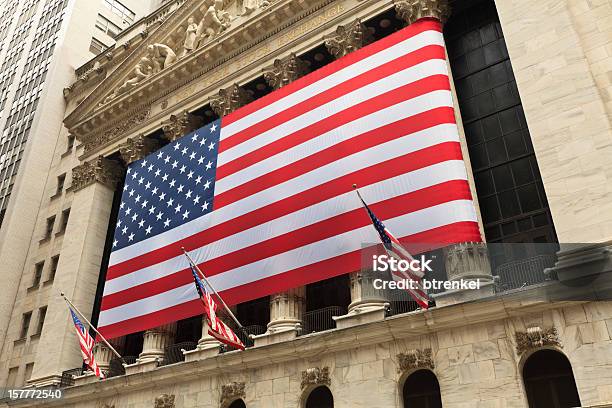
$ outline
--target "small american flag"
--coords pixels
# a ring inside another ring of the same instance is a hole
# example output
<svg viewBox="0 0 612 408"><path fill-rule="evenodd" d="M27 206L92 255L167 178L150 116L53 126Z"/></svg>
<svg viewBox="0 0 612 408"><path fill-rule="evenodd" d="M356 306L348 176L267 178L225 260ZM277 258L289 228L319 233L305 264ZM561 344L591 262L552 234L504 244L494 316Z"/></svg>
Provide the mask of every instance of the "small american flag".
<svg viewBox="0 0 612 408"><path fill-rule="evenodd" d="M95 361L93 349L94 349L95 342L78 317L70 307L70 311L75 327L79 341L81 351L85 364L89 366L96 376L101 379L105 378L104 374Z"/></svg>
<svg viewBox="0 0 612 408"><path fill-rule="evenodd" d="M209 329L208 333L223 343L239 349L244 350L245 346L233 331L216 315L217 305L210 294L206 289L195 268L194 265L190 265L194 279L197 292L204 305L207 321Z"/></svg>
<svg viewBox="0 0 612 408"><path fill-rule="evenodd" d="M359 197L371 220L374 227L378 233L387 254L391 257L398 260L405 260L409 262L415 261L411 254L404 248L398 239L394 237L381 221L376 216L365 202L358 192ZM424 272L420 270L415 270L409 269L404 272L399 270L392 270L391 275L395 281L399 281L407 279L414 283L415 288L408 288L407 290L417 303L426 310L428 307L429 298L422 288L421 280L424 276Z"/></svg>

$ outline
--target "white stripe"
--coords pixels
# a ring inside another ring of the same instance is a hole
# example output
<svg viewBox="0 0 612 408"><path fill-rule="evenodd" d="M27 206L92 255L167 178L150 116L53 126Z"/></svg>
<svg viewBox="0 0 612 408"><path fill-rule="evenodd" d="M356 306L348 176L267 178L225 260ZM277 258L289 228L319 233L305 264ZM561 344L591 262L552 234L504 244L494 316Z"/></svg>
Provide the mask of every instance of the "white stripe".
<svg viewBox="0 0 612 408"><path fill-rule="evenodd" d="M295 178L244 198L166 232L111 253L110 262L111 266L155 250L168 244L190 236L226 221L268 205L295 194L354 171L447 141L458 142L457 126L453 125L440 125L429 129L376 146L321 167ZM460 174L466 173L464 168Z"/></svg>
<svg viewBox="0 0 612 408"><path fill-rule="evenodd" d="M433 31L425 31L392 46L382 50L353 64L333 73L318 81L294 92L226 126L224 137L229 137L257 123L267 119L313 96L321 93L335 86L393 60L429 45L444 45L443 33Z"/></svg>
<svg viewBox="0 0 612 408"><path fill-rule="evenodd" d="M376 112L340 126L307 141L254 164L226 177L216 181L215 188L215 194L217 195L285 166L307 157L315 157L317 153L329 147L384 126L440 107L453 107L450 91L435 91L430 93L408 100ZM448 127L457 128L454 124L448 124Z"/></svg>
<svg viewBox="0 0 612 408"><path fill-rule="evenodd" d="M211 284L218 292L269 277L340 255L360 249L363 243L377 242L378 234L370 224L364 227L323 240L213 276L210 279ZM457 222L467 221L476 222L476 214L471 200L456 200L384 221L401 237L412 235L427 230ZM192 283L163 293L100 312L100 323L101 327L178 305L197 298L197 293Z"/></svg>
<svg viewBox="0 0 612 408"><path fill-rule="evenodd" d="M360 201L355 199L354 191L346 193L306 208L229 236L213 243L193 254L197 263L207 260L211 260L218 257L297 229L361 207ZM376 198L376 202L452 180L467 180L464 163L457 160L444 162L388 179L362 188L362 194ZM188 267L188 262L182 254L165 261L107 281L105 285L104 296L128 289L150 281L158 279Z"/></svg>
<svg viewBox="0 0 612 408"><path fill-rule="evenodd" d="M424 62L359 88L345 95L306 112L275 127L241 143L234 147L219 154L218 159L218 168L234 160L238 160L245 155L262 148L271 143L320 121L324 120L344 110L410 83L436 75L448 75L446 60L435 59ZM225 128L221 128L221 139L225 138ZM406 113L403 117L410 116ZM420 109L423 111L428 109Z"/></svg>

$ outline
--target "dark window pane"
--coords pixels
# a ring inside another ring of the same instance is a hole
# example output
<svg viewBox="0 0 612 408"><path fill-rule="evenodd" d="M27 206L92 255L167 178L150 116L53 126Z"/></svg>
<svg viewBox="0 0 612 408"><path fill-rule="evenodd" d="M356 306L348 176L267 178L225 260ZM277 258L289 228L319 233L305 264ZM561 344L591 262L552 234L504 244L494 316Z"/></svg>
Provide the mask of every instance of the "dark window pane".
<svg viewBox="0 0 612 408"><path fill-rule="evenodd" d="M499 220L500 216L499 210L497 202L497 196L487 197L489 198L482 199L481 204L481 209L483 218L485 223L495 222L495 221Z"/></svg>
<svg viewBox="0 0 612 408"><path fill-rule="evenodd" d="M498 192L509 189L513 188L514 184L510 170L508 165L503 165L493 169L492 171L496 189Z"/></svg>
<svg viewBox="0 0 612 408"><path fill-rule="evenodd" d="M504 134L508 134L515 131L520 129L521 125L518 119L516 112L516 108L513 108L506 110L499 113L499 118L501 125L502 130Z"/></svg>
<svg viewBox="0 0 612 408"><path fill-rule="evenodd" d="M524 141L525 136L526 136L524 131L518 131L513 133L507 134L503 137L505 142L509 158L512 159L526 154L528 151Z"/></svg>
<svg viewBox="0 0 612 408"><path fill-rule="evenodd" d="M469 146L470 159L473 167L475 169L486 167L488 164L487 154L485 150L485 145L483 144L473 146Z"/></svg>
<svg viewBox="0 0 612 408"><path fill-rule="evenodd" d="M475 173L475 180L477 191L480 196L484 196L495 193L495 187L493 181L492 175L490 171L484 171L486 172Z"/></svg>
<svg viewBox="0 0 612 408"><path fill-rule="evenodd" d="M474 122L465 126L466 139L468 144L475 144L484 141L484 134L482 130L481 122Z"/></svg>
<svg viewBox="0 0 612 408"><path fill-rule="evenodd" d="M532 227L532 225L531 218L527 217L529 218L520 219L522 220L517 221L519 231L523 232L525 231L529 231Z"/></svg>
<svg viewBox="0 0 612 408"><path fill-rule="evenodd" d="M503 140L499 139L497 140L491 141L486 144L490 164L493 165L498 164L507 160L507 157Z"/></svg>
<svg viewBox="0 0 612 408"><path fill-rule="evenodd" d="M499 199L501 210L502 216L506 218L512 217L520 213L520 209L516 195L514 191L510 191L499 194Z"/></svg>
<svg viewBox="0 0 612 408"><path fill-rule="evenodd" d="M502 230L504 235L509 235L513 234L517 232L517 230L516 226L514 222L510 222L508 223L502 224Z"/></svg>
<svg viewBox="0 0 612 408"><path fill-rule="evenodd" d="M517 186L532 182L534 179L532 172L529 158L524 158L511 163L512 172Z"/></svg>
<svg viewBox="0 0 612 408"><path fill-rule="evenodd" d="M483 131L486 140L495 139L501 137L502 134L500 125L496 115L493 115L482 120Z"/></svg>
<svg viewBox="0 0 612 408"><path fill-rule="evenodd" d="M537 188L535 184L530 184L517 189L517 192L521 206L523 212L529 212L537 210L541 208L541 203L538 195Z"/></svg>

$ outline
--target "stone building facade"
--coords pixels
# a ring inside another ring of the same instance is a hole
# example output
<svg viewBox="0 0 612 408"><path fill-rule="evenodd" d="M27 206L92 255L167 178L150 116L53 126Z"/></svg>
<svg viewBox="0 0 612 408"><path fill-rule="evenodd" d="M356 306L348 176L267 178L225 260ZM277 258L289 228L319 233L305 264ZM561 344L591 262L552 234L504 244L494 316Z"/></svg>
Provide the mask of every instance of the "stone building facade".
<svg viewBox="0 0 612 408"><path fill-rule="evenodd" d="M612 4L605 0L542 0L535 2L508 0L253 0L231 1L176 0L164 6L118 38L116 47L87 63L97 74L80 77L63 91L68 108L43 191L52 192L59 174L70 174L68 191L26 214L36 220L35 232L8 239L4 228L1 232L0 260L14 275L19 308L2 312L0 324L9 328L3 335L0 381L5 385L12 365L33 345L19 343L22 315L34 297L48 301L28 387L65 386L62 375L82 362L64 302L56 293L63 290L83 312L95 319L109 247L125 166L186 133L363 46L424 17L444 21L449 65L454 78L453 92L471 189L477 199L483 239L491 243L523 242L588 243L572 250L562 246L554 261L534 271L546 279L501 292L493 290L499 271L478 244L464 243L444 250L448 279L474 275L488 284L478 293L447 292L436 295L436 306L428 310L390 313L386 301L368 293L369 277L356 271L343 281L348 299L345 310L335 315L335 328L304 334L305 315L315 307L307 286L270 296L266 331L254 335L254 346L244 351L220 352L218 343L204 334L193 349L182 351L180 361L169 365L167 352L180 334L179 322L143 332L136 359L125 367L125 373L100 382L89 373L72 378L61 400L45 402L42 406L81 407L325 407L331 395L335 407L402 407L424 399L450 408L535 406L533 384L575 384L576 395L550 394L552 407L573 400L586 407L612 406L612 306L608 273L612 268L612 162L612 23ZM52 283L32 294L25 279L49 248L59 255ZM541 355L567 369L562 380L536 376ZM62 217L68 209L64 231L42 239L49 217ZM151 46L163 57L152 71L142 70ZM99 363L111 370L112 353L102 345L96 350ZM114 346L128 354L130 338L113 339ZM74 136L79 141L75 152L66 155L68 139ZM530 168L528 180L519 184L519 170ZM422 396L409 387L420 376ZM7 401L8 406L30 406L32 401ZM502 187L502 175L512 174L511 186ZM12 218L12 229L17 231L18 219Z"/></svg>

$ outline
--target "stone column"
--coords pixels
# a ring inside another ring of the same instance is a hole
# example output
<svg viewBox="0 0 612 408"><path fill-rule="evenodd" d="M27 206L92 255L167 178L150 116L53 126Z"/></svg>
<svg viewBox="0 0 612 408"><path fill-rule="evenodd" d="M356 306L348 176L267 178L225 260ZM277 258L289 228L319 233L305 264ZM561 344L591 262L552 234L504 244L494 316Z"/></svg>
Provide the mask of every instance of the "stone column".
<svg viewBox="0 0 612 408"><path fill-rule="evenodd" d="M139 135L133 138L129 138L118 148L121 156L127 164L131 164L133 162L141 159L156 150L159 146L158 142L143 135Z"/></svg>
<svg viewBox="0 0 612 408"><path fill-rule="evenodd" d="M444 306L483 298L494 294L494 283L488 256L486 244L481 242L477 243L463 243L455 244L445 249L445 265L447 273L447 277L450 282L463 280L468 282L472 282L479 288L471 289L450 290L432 296L436 301L436 306Z"/></svg>
<svg viewBox="0 0 612 408"><path fill-rule="evenodd" d="M366 45L372 41L372 35L368 28L362 23L360 19L358 19L347 25L338 27L335 34L330 36L325 39L325 45L330 53L337 59L342 57Z"/></svg>
<svg viewBox="0 0 612 408"><path fill-rule="evenodd" d="M176 329L176 323L171 323L151 329L145 331L143 337L143 349L138 358L138 364L145 364L159 361L163 361L166 347L171 345Z"/></svg>
<svg viewBox="0 0 612 408"><path fill-rule="evenodd" d="M110 362L116 357L112 350L103 342L98 342L94 348L94 357L96 362L102 371L107 372L110 368ZM125 337L120 337L115 339L109 340L109 342L120 354L123 345L125 342Z"/></svg>
<svg viewBox="0 0 612 408"><path fill-rule="evenodd" d="M202 126L203 122L202 118L192 114L185 110L175 115L171 115L167 121L162 122L162 129L165 138L171 142L186 134L195 130Z"/></svg>
<svg viewBox="0 0 612 408"><path fill-rule="evenodd" d="M394 0L397 16L401 19L405 21L408 25L413 23L422 18L434 18L439 20L443 23L447 20L451 13L451 11L448 0Z"/></svg>
<svg viewBox="0 0 612 408"><path fill-rule="evenodd" d="M123 170L117 162L101 157L73 168L71 190L74 195L69 219L64 236L58 271L53 286L56 293L61 289L89 319L93 307L98 280L116 185L122 175ZM47 319L40 339L31 384L38 386L54 385L59 382L62 371L82 366L82 361L72 323L67 314L65 302L58 296L51 296L49 300Z"/></svg>
<svg viewBox="0 0 612 408"><path fill-rule="evenodd" d="M213 111L220 117L226 116L228 114L247 104L253 100L252 96L243 88L236 84L234 84L228 88L220 89L218 95L210 98L210 104Z"/></svg>

